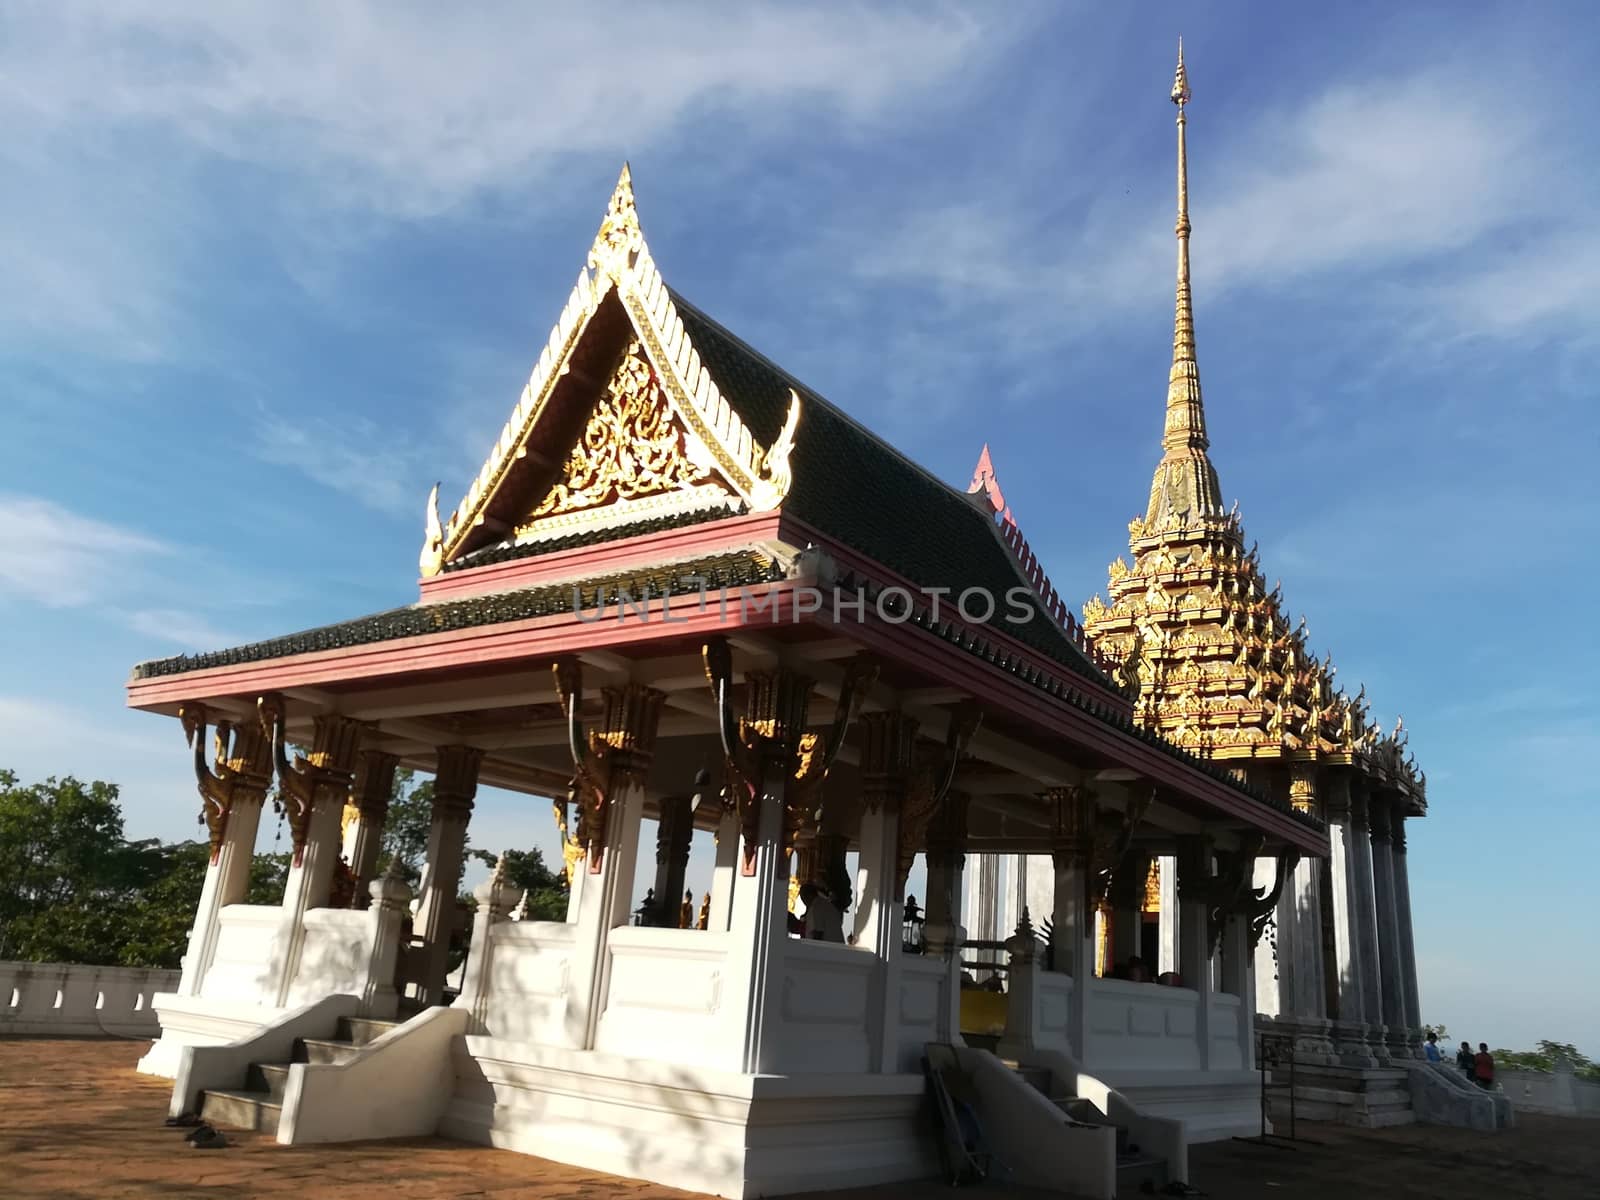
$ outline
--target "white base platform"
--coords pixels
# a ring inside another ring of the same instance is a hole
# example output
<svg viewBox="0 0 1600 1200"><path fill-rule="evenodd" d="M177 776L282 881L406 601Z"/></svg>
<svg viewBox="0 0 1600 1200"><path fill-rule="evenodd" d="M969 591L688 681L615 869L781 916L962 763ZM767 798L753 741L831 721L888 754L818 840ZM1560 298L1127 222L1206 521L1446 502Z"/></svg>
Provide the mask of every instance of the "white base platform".
<svg viewBox="0 0 1600 1200"><path fill-rule="evenodd" d="M1145 1114L1182 1120L1186 1142L1192 1144L1222 1140L1237 1136L1253 1136L1261 1133L1261 1077L1258 1071L1197 1071L1108 1071L1101 1077Z"/></svg>
<svg viewBox="0 0 1600 1200"><path fill-rule="evenodd" d="M937 1176L939 1168L925 1106L921 1075L828 1075L750 1076L470 1035L455 1047L456 1090L440 1127L440 1134L674 1187L732 1198L854 1187Z"/></svg>

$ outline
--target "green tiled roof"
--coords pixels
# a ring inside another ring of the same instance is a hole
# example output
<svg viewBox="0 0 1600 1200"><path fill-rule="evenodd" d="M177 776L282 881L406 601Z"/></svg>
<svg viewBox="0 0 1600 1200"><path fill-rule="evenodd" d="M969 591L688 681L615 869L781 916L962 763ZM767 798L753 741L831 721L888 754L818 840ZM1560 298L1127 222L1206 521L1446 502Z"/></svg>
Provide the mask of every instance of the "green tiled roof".
<svg viewBox="0 0 1600 1200"><path fill-rule="evenodd" d="M996 598L997 614L1004 614L1007 590L1028 584L1002 540L990 510L943 482L779 368L674 292L673 300L702 362L757 441L767 446L780 435L792 388L802 399L802 416L790 462L793 482L781 508L923 588L951 588L951 598L968 588L983 588ZM1105 677L1039 604L1026 623L999 622L994 626L1069 669L1102 682Z"/></svg>
<svg viewBox="0 0 1600 1200"><path fill-rule="evenodd" d="M745 551L649 570L409 606L222 651L157 660L141 664L132 671L135 680L174 675L215 667L233 665L572 612L575 598L585 613L596 611L600 588L613 604L620 589L639 598L647 587L652 597L690 577L704 577L707 588L737 588L783 579L785 570L762 554ZM697 590L685 583L673 590L686 595Z"/></svg>

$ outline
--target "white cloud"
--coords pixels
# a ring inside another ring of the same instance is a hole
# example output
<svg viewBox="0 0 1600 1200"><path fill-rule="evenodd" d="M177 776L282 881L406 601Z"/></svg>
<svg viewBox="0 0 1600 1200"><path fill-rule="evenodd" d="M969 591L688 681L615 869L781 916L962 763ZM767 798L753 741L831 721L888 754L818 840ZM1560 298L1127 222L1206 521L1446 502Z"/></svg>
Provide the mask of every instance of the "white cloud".
<svg viewBox="0 0 1600 1200"><path fill-rule="evenodd" d="M743 3L687 12L679 5L616 5L599 21L588 7L499 4L452 10L352 2L335 6L291 2L260 6L121 3L35 10L15 28L3 63L10 106L42 127L162 125L197 145L237 159L309 173L326 194L401 215L435 212L483 187L501 184L556 156L643 144L707 105L739 112L746 119L771 117L773 106L810 98L848 120L867 120L912 87L938 79L968 59L981 32L977 21L951 11L856 4L820 11L792 5Z"/></svg>
<svg viewBox="0 0 1600 1200"><path fill-rule="evenodd" d="M1349 78L1241 127L1226 127L1196 107L1188 122L1196 298L1201 309L1232 290L1284 290L1304 279L1334 275L1361 280L1355 293L1386 312L1448 325L1448 332L1501 335L1543 322L1577 326L1590 318L1586 286L1600 261L1600 238L1582 218L1586 167L1571 164L1550 119L1512 77L1462 90L1462 70L1442 67L1400 78ZM1064 311L1081 330L1153 298L1154 279L1170 277L1173 267L1172 202L1159 187L1160 202L1112 203L1103 195L1064 215L1048 188L1010 195L985 177L982 194L908 213L887 239L871 224L871 244L834 248L868 282L926 284L960 312L993 322L1017 346L1038 345L1041 328L1060 328ZM1079 147L1066 177L1103 158L1097 149Z"/></svg>
<svg viewBox="0 0 1600 1200"><path fill-rule="evenodd" d="M45 498L0 494L0 599L21 599L51 608L87 610L141 634L170 642L189 650L208 650L239 643L242 639L214 627L205 616L171 602L187 598L195 579L192 572L177 579L162 568L182 551L177 546L129 528L79 514Z"/></svg>
<svg viewBox="0 0 1600 1200"><path fill-rule="evenodd" d="M351 496L378 512L421 517L427 489L418 484L425 470L422 454L410 445L401 445L370 421L346 415L338 425L318 418L291 421L269 414L258 421L250 449L265 462L296 468L317 482Z"/></svg>
<svg viewBox="0 0 1600 1200"><path fill-rule="evenodd" d="M237 635L217 629L203 617L182 609L160 608L135 610L125 615L128 627L138 633L182 646L186 651L202 652L240 644L244 639Z"/></svg>
<svg viewBox="0 0 1600 1200"><path fill-rule="evenodd" d="M51 607L78 607L103 599L118 587L126 570L137 568L147 557L170 555L173 547L134 530L79 515L48 500L28 496L0 495L0 581L12 595L20 595Z"/></svg>

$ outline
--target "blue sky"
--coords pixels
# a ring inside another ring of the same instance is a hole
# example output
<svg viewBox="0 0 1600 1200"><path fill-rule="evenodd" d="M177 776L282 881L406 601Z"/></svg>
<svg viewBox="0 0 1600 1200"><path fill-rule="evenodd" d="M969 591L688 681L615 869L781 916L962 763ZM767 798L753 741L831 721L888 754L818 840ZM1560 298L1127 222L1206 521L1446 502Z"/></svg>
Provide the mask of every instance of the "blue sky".
<svg viewBox="0 0 1600 1200"><path fill-rule="evenodd" d="M146 658L237 643L411 601L428 486L452 504L497 434L577 272L622 159L631 159L646 236L671 284L946 479L963 485L987 440L1013 510L1065 596L1093 595L1144 501L1158 446L1172 321L1172 43L1182 32L1195 96L1189 129L1198 346L1216 465L1290 606L1388 727L1402 712L1430 784L1431 816L1411 831L1411 868L1425 1017L1475 1041L1573 1040L1600 1057L1595 700L1596 352L1600 166L1591 112L1597 25L1583 6L1322 6L1142 6L1135 18L1103 5L615 5L604 22L577 6L163 5L8 5L0 25L0 686L0 762L31 776L65 772L120 781L132 834L191 837L196 805L176 726L121 708L128 667ZM490 794L473 823L477 845L550 844L546 806Z"/></svg>

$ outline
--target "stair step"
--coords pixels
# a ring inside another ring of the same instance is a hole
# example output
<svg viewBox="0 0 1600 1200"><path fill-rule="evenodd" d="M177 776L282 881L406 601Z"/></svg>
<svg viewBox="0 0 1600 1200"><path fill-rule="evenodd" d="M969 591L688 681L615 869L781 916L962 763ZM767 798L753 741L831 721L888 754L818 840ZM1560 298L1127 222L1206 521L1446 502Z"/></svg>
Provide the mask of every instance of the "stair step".
<svg viewBox="0 0 1600 1200"><path fill-rule="evenodd" d="M338 1064L348 1061L358 1053L359 1046L348 1040L309 1038L299 1038L294 1042L293 1061L323 1064Z"/></svg>
<svg viewBox="0 0 1600 1200"><path fill-rule="evenodd" d="M360 1046L370 1043L400 1025L399 1021L364 1018L340 1017L337 1026L337 1038Z"/></svg>
<svg viewBox="0 0 1600 1200"><path fill-rule="evenodd" d="M253 1063L247 1068L245 1086L247 1092L266 1092L272 1101L278 1103L282 1102L289 1074L289 1064L265 1064Z"/></svg>
<svg viewBox="0 0 1600 1200"><path fill-rule="evenodd" d="M278 1127L282 1105L274 1101L266 1091L258 1091L216 1089L203 1091L199 1115L215 1126L269 1133L275 1133Z"/></svg>

